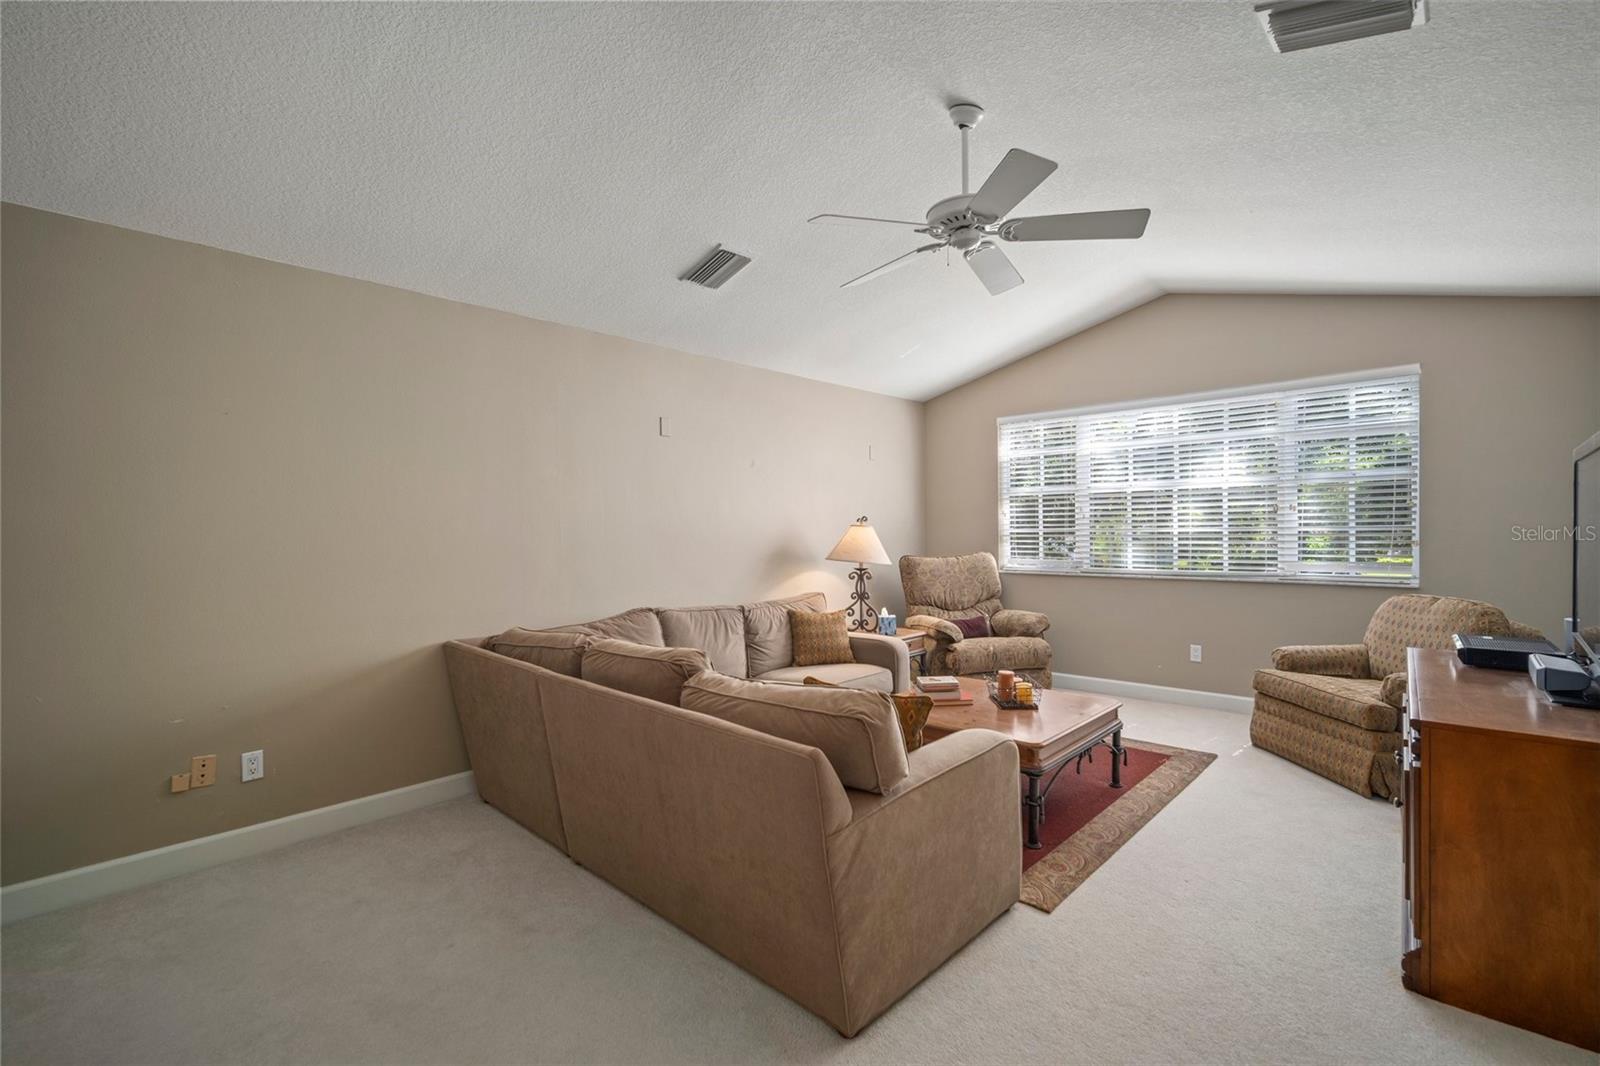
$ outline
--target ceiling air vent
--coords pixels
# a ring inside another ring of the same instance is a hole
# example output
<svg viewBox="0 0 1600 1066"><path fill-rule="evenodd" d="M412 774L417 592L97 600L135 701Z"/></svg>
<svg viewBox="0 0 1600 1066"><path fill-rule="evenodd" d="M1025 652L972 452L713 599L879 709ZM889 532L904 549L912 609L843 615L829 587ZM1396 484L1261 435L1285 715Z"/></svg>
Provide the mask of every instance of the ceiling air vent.
<svg viewBox="0 0 1600 1066"><path fill-rule="evenodd" d="M724 249L720 245L679 279L712 289L717 289L751 262L749 257Z"/></svg>
<svg viewBox="0 0 1600 1066"><path fill-rule="evenodd" d="M1275 50L1281 53L1326 45L1409 29L1427 22L1427 0L1268 0L1256 5L1255 9Z"/></svg>

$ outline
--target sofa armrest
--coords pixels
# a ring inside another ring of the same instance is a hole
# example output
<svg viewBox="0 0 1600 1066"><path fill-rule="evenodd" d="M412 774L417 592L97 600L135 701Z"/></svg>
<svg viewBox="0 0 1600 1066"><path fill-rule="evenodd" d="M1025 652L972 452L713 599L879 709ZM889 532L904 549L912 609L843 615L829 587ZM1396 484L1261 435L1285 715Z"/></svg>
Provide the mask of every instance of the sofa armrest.
<svg viewBox="0 0 1600 1066"><path fill-rule="evenodd" d="M1408 685L1408 677L1406 672L1402 671L1387 675L1382 681L1381 697L1384 702L1397 709L1404 709L1404 703Z"/></svg>
<svg viewBox="0 0 1600 1066"><path fill-rule="evenodd" d="M1021 636L1041 636L1050 627L1050 620L1046 615L1036 612L1012 609L1001 609L993 614L990 618L991 629L994 635L1002 637Z"/></svg>
<svg viewBox="0 0 1600 1066"><path fill-rule="evenodd" d="M1272 654L1273 667L1282 671L1340 677L1365 678L1370 676L1369 656L1364 644L1340 645L1288 646L1275 649Z"/></svg>
<svg viewBox="0 0 1600 1066"><path fill-rule="evenodd" d="M904 624L909 627L925 630L936 640L946 640L952 642L958 642L964 638L959 626L948 620L932 616L918 614L904 619Z"/></svg>
<svg viewBox="0 0 1600 1066"><path fill-rule="evenodd" d="M857 632L850 634L850 647L856 661L888 669L892 676L891 693L909 692L911 683L909 649L906 642L896 637Z"/></svg>
<svg viewBox="0 0 1600 1066"><path fill-rule="evenodd" d="M1019 772L1016 748L1005 735L993 730L975 728L956 732L926 744L908 754L909 777L887 794L847 790L853 811L850 823L837 832L843 832L851 826L860 826L866 819L878 816L906 800L918 789L929 787L954 771L989 756L1003 766L1008 788L1013 785ZM945 816L957 815L956 811L944 811ZM950 788L953 782L946 781L941 787ZM950 798L959 798L962 793L951 793Z"/></svg>
<svg viewBox="0 0 1600 1066"><path fill-rule="evenodd" d="M1016 746L998 732L973 728L939 739L910 754L911 777L889 796L847 791L853 810L851 823L829 835L827 844L848 1021L847 1036L859 1030L950 957L1018 899L1020 891L1021 828L1018 805L1018 759Z"/></svg>

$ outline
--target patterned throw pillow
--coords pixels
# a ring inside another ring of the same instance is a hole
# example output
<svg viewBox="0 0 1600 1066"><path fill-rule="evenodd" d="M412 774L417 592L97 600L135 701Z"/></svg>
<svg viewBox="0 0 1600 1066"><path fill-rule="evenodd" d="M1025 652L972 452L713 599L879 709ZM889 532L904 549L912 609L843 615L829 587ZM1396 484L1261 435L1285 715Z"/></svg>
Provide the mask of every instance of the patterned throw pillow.
<svg viewBox="0 0 1600 1066"><path fill-rule="evenodd" d="M900 721L904 743L908 753L921 747L924 742L924 728L933 706L933 700L925 695L909 693L892 695Z"/></svg>
<svg viewBox="0 0 1600 1066"><path fill-rule="evenodd" d="M792 611L788 612L793 646L794 666L808 666L855 662L850 645L844 610L826 613L818 612Z"/></svg>

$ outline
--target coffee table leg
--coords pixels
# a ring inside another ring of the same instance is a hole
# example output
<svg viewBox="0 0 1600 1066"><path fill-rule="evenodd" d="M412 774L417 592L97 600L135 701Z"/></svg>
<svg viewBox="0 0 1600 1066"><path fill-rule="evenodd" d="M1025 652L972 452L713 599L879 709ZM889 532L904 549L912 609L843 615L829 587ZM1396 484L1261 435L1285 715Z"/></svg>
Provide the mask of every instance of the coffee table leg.
<svg viewBox="0 0 1600 1066"><path fill-rule="evenodd" d="M1121 742L1122 731L1120 726L1112 732L1111 743L1112 756L1110 788L1121 788L1121 770L1127 758L1126 751Z"/></svg>
<svg viewBox="0 0 1600 1066"><path fill-rule="evenodd" d="M1043 815L1043 800L1040 794L1040 783L1042 775L1041 771L1023 770L1028 779L1028 791L1024 803L1027 820L1026 848L1038 850L1042 847L1039 836L1039 830Z"/></svg>

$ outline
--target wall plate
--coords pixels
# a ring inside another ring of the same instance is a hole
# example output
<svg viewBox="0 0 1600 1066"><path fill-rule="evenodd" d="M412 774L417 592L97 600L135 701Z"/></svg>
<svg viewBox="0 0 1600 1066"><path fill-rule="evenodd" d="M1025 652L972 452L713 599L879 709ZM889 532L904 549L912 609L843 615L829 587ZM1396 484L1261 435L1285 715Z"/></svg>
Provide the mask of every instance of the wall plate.
<svg viewBox="0 0 1600 1066"><path fill-rule="evenodd" d="M259 779L264 776L264 751L256 750L241 754L241 781L246 782Z"/></svg>
<svg viewBox="0 0 1600 1066"><path fill-rule="evenodd" d="M217 764L217 755L192 756L190 775L190 788L197 788L206 787L214 784L216 780Z"/></svg>

